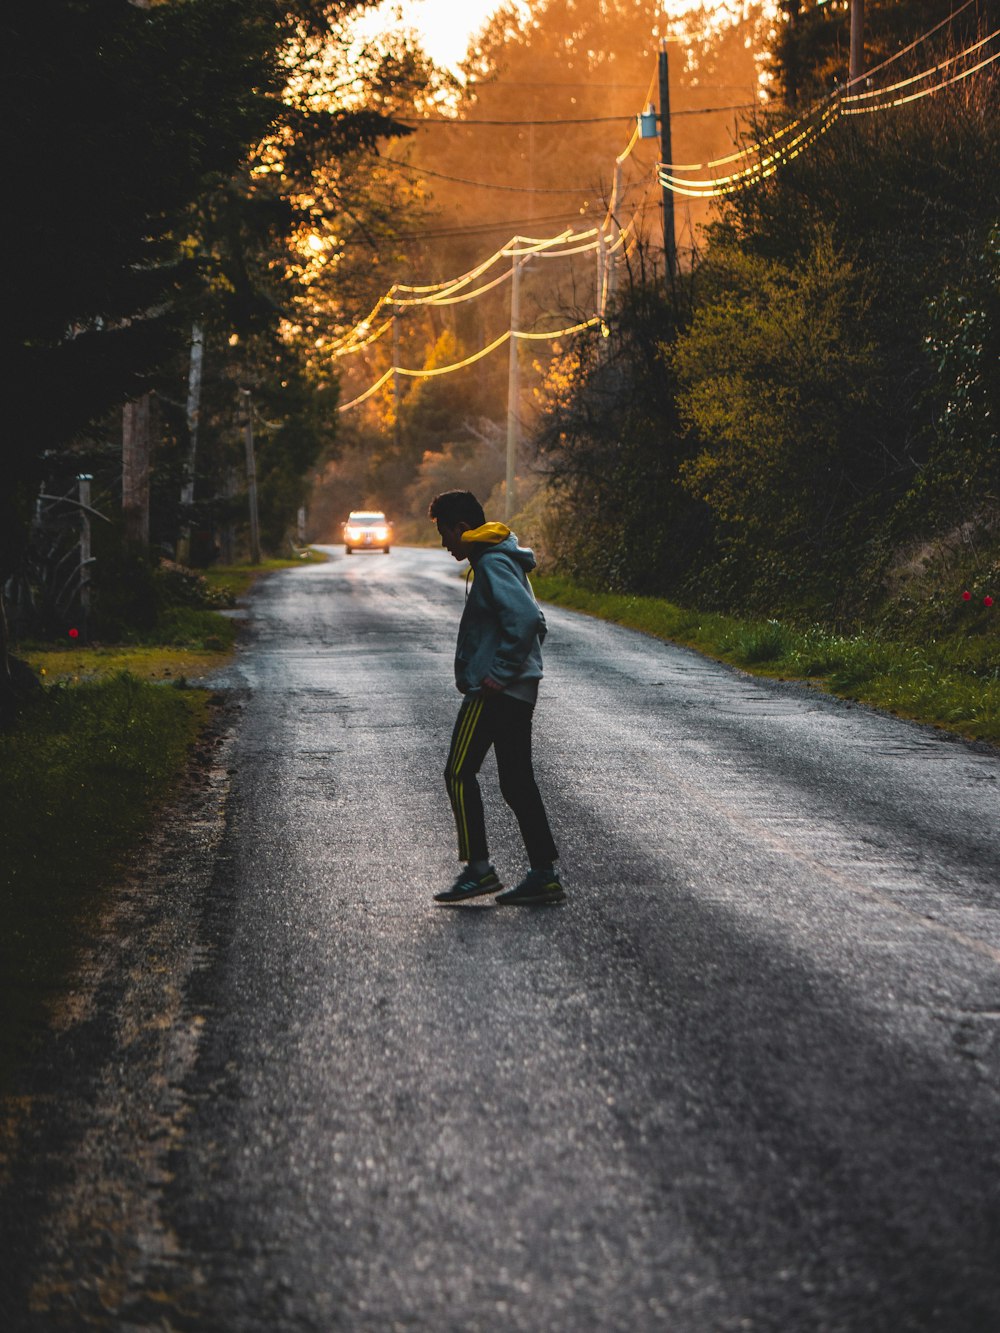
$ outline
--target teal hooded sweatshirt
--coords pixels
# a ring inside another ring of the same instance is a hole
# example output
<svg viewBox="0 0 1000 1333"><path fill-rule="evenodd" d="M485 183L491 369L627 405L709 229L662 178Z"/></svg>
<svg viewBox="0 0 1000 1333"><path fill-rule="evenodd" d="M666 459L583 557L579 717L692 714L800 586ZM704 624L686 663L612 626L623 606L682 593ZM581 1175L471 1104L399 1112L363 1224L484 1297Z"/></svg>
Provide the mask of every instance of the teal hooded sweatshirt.
<svg viewBox="0 0 1000 1333"><path fill-rule="evenodd" d="M464 533L463 540L478 549L469 557L473 572L459 629L455 661L456 687L464 694L480 693L482 680L487 676L507 687L507 693L533 702L542 673L541 645L546 635L546 622L526 575L537 565L532 550L519 546L516 536L504 524L492 522Z"/></svg>

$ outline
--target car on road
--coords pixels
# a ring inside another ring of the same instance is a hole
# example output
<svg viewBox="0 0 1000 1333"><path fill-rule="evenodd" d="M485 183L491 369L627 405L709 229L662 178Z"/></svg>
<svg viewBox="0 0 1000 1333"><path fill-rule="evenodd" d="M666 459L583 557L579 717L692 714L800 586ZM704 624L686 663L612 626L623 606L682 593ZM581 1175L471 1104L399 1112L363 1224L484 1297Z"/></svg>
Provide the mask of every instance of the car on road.
<svg viewBox="0 0 1000 1333"><path fill-rule="evenodd" d="M392 526L382 511L352 511L343 526L343 537L346 554L350 555L359 550L369 550L380 549L386 554L390 553L392 537Z"/></svg>

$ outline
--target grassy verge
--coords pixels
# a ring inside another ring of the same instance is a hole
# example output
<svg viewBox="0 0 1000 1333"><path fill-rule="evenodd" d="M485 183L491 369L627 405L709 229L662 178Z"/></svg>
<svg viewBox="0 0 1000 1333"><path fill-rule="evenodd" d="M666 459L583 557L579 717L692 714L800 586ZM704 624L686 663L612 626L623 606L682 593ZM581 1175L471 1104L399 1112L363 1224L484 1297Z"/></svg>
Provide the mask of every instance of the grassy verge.
<svg viewBox="0 0 1000 1333"><path fill-rule="evenodd" d="M155 817L186 765L192 747L204 730L211 708L207 690L184 688L226 665L237 631L232 619L205 605L167 605L152 628L128 634L129 642L84 646L21 643L14 653L30 664L46 688L33 694L13 729L0 735L0 1087L7 1086L13 1067L29 1052L34 1036L43 1029L48 1000L57 993L104 900L104 890ZM306 562L300 559L214 569L203 579L220 605L237 602L261 574ZM326 558L310 551L305 560L318 561Z"/></svg>
<svg viewBox="0 0 1000 1333"><path fill-rule="evenodd" d="M25 1054L44 1017L47 1002L73 958L77 941L86 934L101 903L101 889L144 828L185 762L188 751L205 724L209 707L207 693L153 685L124 672L77 686L50 688L35 696L12 730L0 736L0 853L3 928L0 932L3 1020L0 1026L0 1085L4 1084L15 1061Z"/></svg>
<svg viewBox="0 0 1000 1333"><path fill-rule="evenodd" d="M241 565L228 566L218 565L200 572L208 586L218 592L227 593L237 600L241 599L260 575L271 571L295 567L305 564L325 563L328 558L324 553L307 548L296 559L270 559L257 566Z"/></svg>
<svg viewBox="0 0 1000 1333"><path fill-rule="evenodd" d="M45 684L74 684L103 679L124 671L142 680L195 684L222 668L232 654L237 628L232 619L209 607L178 605L163 609L153 629L131 632L127 643L66 646L31 642L18 644L15 654L27 662ZM262 574L307 563L322 563L327 557L311 550L298 559L271 560L255 566L221 566L199 573L199 579L222 606L238 604Z"/></svg>
<svg viewBox="0 0 1000 1333"><path fill-rule="evenodd" d="M661 599L587 591L562 578L549 576L533 580L538 598L677 642L756 674L806 681L842 697L866 703L907 718L936 725L973 739L1000 744L1000 642L996 634L956 634L914 645L873 634L841 637L817 627L797 629L773 620L753 620L687 610Z"/></svg>

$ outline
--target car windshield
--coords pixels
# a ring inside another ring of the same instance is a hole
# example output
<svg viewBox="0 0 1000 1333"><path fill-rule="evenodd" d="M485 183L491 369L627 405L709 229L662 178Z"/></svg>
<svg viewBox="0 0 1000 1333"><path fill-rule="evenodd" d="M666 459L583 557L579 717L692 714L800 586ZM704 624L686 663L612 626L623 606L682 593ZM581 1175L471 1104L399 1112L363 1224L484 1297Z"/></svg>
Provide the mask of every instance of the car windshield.
<svg viewBox="0 0 1000 1333"><path fill-rule="evenodd" d="M375 524L385 525L385 515L380 512L352 512L349 517L349 523L358 525Z"/></svg>

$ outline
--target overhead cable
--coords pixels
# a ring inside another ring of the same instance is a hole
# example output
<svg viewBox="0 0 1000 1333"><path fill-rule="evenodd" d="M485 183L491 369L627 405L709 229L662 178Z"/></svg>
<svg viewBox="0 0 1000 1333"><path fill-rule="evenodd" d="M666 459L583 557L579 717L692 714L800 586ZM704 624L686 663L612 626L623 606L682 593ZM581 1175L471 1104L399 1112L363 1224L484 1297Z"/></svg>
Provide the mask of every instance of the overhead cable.
<svg viewBox="0 0 1000 1333"><path fill-rule="evenodd" d="M763 139L723 158L700 164L660 164L658 170L659 183L673 192L691 198L711 198L731 193L749 183L772 175L780 165L793 159L829 130L840 115L856 115L894 108L941 91L988 67L1000 58L999 50L972 66L917 92L893 98L891 94L930 78L981 50L1000 35L998 29L987 36L924 71L884 87L853 94L839 89L789 124ZM677 174L683 172L702 172L755 157L745 168L726 175L696 178ZM906 49L913 50L929 33ZM761 157L762 152L769 147L772 151ZM877 68L886 68L890 59Z"/></svg>
<svg viewBox="0 0 1000 1333"><path fill-rule="evenodd" d="M514 186L504 184L467 179L436 171L429 168L417 167L386 155L380 155L379 162L391 164L402 170L416 174L422 178L428 176L471 187L506 192L539 194L580 195L580 184L571 187L558 188L550 187Z"/></svg>
<svg viewBox="0 0 1000 1333"><path fill-rule="evenodd" d="M849 115L870 112L890 107L896 107L932 94L961 81L991 64L1000 56L999 51L971 67L914 94L890 100L874 101L870 99L880 98L931 77L988 44L1000 36L1000 28L987 37L935 66L909 78L889 86L843 97L841 101L842 114ZM854 105L863 101L871 101L870 105Z"/></svg>
<svg viewBox="0 0 1000 1333"><path fill-rule="evenodd" d="M956 10L952 11L947 17L917 38L907 46L889 56L886 60L877 65L866 70L846 86L851 87L862 79L867 80L910 52L920 45L959 16L973 4L977 4L979 0L967 0Z"/></svg>
<svg viewBox="0 0 1000 1333"><path fill-rule="evenodd" d="M391 318L380 326L374 333L370 332L372 323L383 309L397 310L414 306L443 306L474 298L510 277L510 269L482 287L457 295L468 284L484 273L502 257L521 258L552 251L557 255L569 255L596 248L596 241L578 248L556 249L597 235L597 227L577 233L568 228L556 237L534 238L517 234L492 255L458 278L422 286L395 284L382 296L369 314L346 334L326 349L331 356L339 357L359 351L375 342L391 327ZM403 297L396 293L407 292L413 295Z"/></svg>
<svg viewBox="0 0 1000 1333"><path fill-rule="evenodd" d="M513 128L547 126L557 127L569 125L631 122L635 120L635 112L622 115L598 117L567 117L544 119L507 120L503 119L461 119L445 117L412 118L396 117L397 123L410 127L419 128L432 125L471 128L482 126ZM722 106L694 108L671 111L672 118L724 113L750 109L757 104L752 102Z"/></svg>
<svg viewBox="0 0 1000 1333"><path fill-rule="evenodd" d="M911 76L896 83L855 93L849 93L841 96L841 104L846 105L872 99L898 90L930 77L983 47L995 38L1000 30L997 30L978 42L943 60L936 65Z"/></svg>
<svg viewBox="0 0 1000 1333"><path fill-rule="evenodd" d="M343 412L361 404L381 388L395 375L416 379L427 379L455 372L479 361L512 339L525 340L553 340L570 335L601 323L599 315L590 319L559 330L544 332L531 332L506 330L487 346L459 361L445 366L417 370L400 367L391 367L361 394L347 403L338 406L338 411Z"/></svg>

